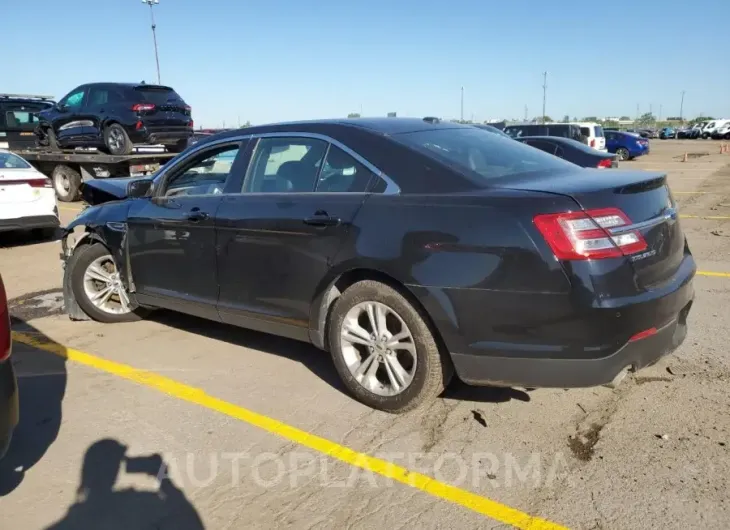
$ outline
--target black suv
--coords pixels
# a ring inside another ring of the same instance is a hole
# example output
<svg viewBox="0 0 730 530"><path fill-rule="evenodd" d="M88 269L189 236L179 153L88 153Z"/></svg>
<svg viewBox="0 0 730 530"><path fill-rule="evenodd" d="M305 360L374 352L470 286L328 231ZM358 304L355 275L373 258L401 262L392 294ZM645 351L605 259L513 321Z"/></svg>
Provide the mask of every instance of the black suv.
<svg viewBox="0 0 730 530"><path fill-rule="evenodd" d="M35 129L39 123L39 112L51 108L55 103L50 96L43 96L16 94L0 94L0 148L11 149L20 149L34 147L36 143Z"/></svg>
<svg viewBox="0 0 730 530"><path fill-rule="evenodd" d="M80 86L73 90L48 110L40 113L40 122L36 130L39 145L53 149L81 147L96 147L114 155L124 155L132 152L134 144L163 144L171 152L180 152L187 147L188 139L193 133L193 123L190 106L170 87L158 85L115 83L94 83Z"/></svg>

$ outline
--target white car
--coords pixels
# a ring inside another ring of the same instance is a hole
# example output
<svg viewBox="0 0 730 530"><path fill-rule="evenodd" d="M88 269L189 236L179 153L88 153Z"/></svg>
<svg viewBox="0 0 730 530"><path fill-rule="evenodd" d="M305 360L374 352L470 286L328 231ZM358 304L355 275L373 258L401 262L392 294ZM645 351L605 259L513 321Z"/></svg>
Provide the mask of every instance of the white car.
<svg viewBox="0 0 730 530"><path fill-rule="evenodd" d="M602 127L600 124L592 122L575 122L575 124L579 126L582 134L587 140L588 145L593 148L600 151L607 152L605 135Z"/></svg>
<svg viewBox="0 0 730 530"><path fill-rule="evenodd" d="M20 156L6 150L0 149L0 232L31 229L39 231L43 236L49 236L54 233L60 224L54 189L50 179L38 171Z"/></svg>

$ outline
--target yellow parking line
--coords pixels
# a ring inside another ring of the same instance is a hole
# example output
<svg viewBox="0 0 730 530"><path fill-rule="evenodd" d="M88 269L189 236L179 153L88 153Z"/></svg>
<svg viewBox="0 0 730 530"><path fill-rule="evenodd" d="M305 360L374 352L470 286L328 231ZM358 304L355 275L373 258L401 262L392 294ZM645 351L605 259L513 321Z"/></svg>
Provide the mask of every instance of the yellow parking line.
<svg viewBox="0 0 730 530"><path fill-rule="evenodd" d="M701 276L716 277L726 277L730 278L730 273L720 272L701 271L697 271L697 275Z"/></svg>
<svg viewBox="0 0 730 530"><path fill-rule="evenodd" d="M75 211L81 211L82 209L81 207L63 206L62 205L57 207L62 210Z"/></svg>
<svg viewBox="0 0 730 530"><path fill-rule="evenodd" d="M682 214L681 213L680 218L687 219L694 219L715 220L730 220L730 216L708 216L688 215Z"/></svg>
<svg viewBox="0 0 730 530"><path fill-rule="evenodd" d="M13 331L13 340L52 353L69 360L149 387L184 401L195 404L239 420L330 457L420 490L433 496L456 504L500 522L523 530L558 530L566 527L528 514L493 500L442 482L384 460L362 453L239 406L208 395L201 389L190 386L157 374L105 359L55 343L42 340L36 335Z"/></svg>
<svg viewBox="0 0 730 530"><path fill-rule="evenodd" d="M672 190L672 194L708 194L712 192L698 191L676 191Z"/></svg>

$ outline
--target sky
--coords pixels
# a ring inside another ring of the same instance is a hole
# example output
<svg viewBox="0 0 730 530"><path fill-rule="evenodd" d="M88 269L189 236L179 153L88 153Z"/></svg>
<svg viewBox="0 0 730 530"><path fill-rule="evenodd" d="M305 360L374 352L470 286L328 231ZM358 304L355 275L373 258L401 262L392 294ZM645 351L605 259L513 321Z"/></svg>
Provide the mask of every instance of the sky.
<svg viewBox="0 0 730 530"><path fill-rule="evenodd" d="M162 84L173 86L192 108L196 126L215 127L305 119L343 117L352 112L374 117L397 111L398 116L460 118L462 86L464 119L481 120L511 118L542 115L543 72L548 71L546 113L551 118L634 115L650 111L662 117L678 115L684 90L683 116L695 117L699 114L730 118L730 59L727 42L730 0L552 0L188 0L161 0L154 8ZM139 0L0 0L3 52L0 62L0 92L47 94L59 99L79 84L98 81L157 81L149 7Z"/></svg>

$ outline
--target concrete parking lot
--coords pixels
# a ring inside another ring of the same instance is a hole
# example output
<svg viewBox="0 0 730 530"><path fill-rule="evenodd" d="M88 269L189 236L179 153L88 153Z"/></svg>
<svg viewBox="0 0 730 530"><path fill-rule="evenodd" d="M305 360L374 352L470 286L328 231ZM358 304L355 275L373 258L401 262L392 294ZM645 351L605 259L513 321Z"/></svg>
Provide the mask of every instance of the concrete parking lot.
<svg viewBox="0 0 730 530"><path fill-rule="evenodd" d="M652 140L652 154L620 167L666 171L679 206L683 226L700 269L687 342L674 354L625 381L617 389L539 390L471 388L457 382L431 407L400 417L370 410L346 395L327 354L303 344L163 311L139 323L112 325L71 321L62 313L60 245L16 236L0 239L0 265L14 318L14 359L21 391L21 423L8 456L0 465L0 502L3 528L97 528L102 520L116 521L119 528L230 529L287 527L302 528L578 528L582 529L725 528L730 517L730 325L730 154L719 154L720 142ZM69 222L82 206L61 204L63 220Z"/></svg>

